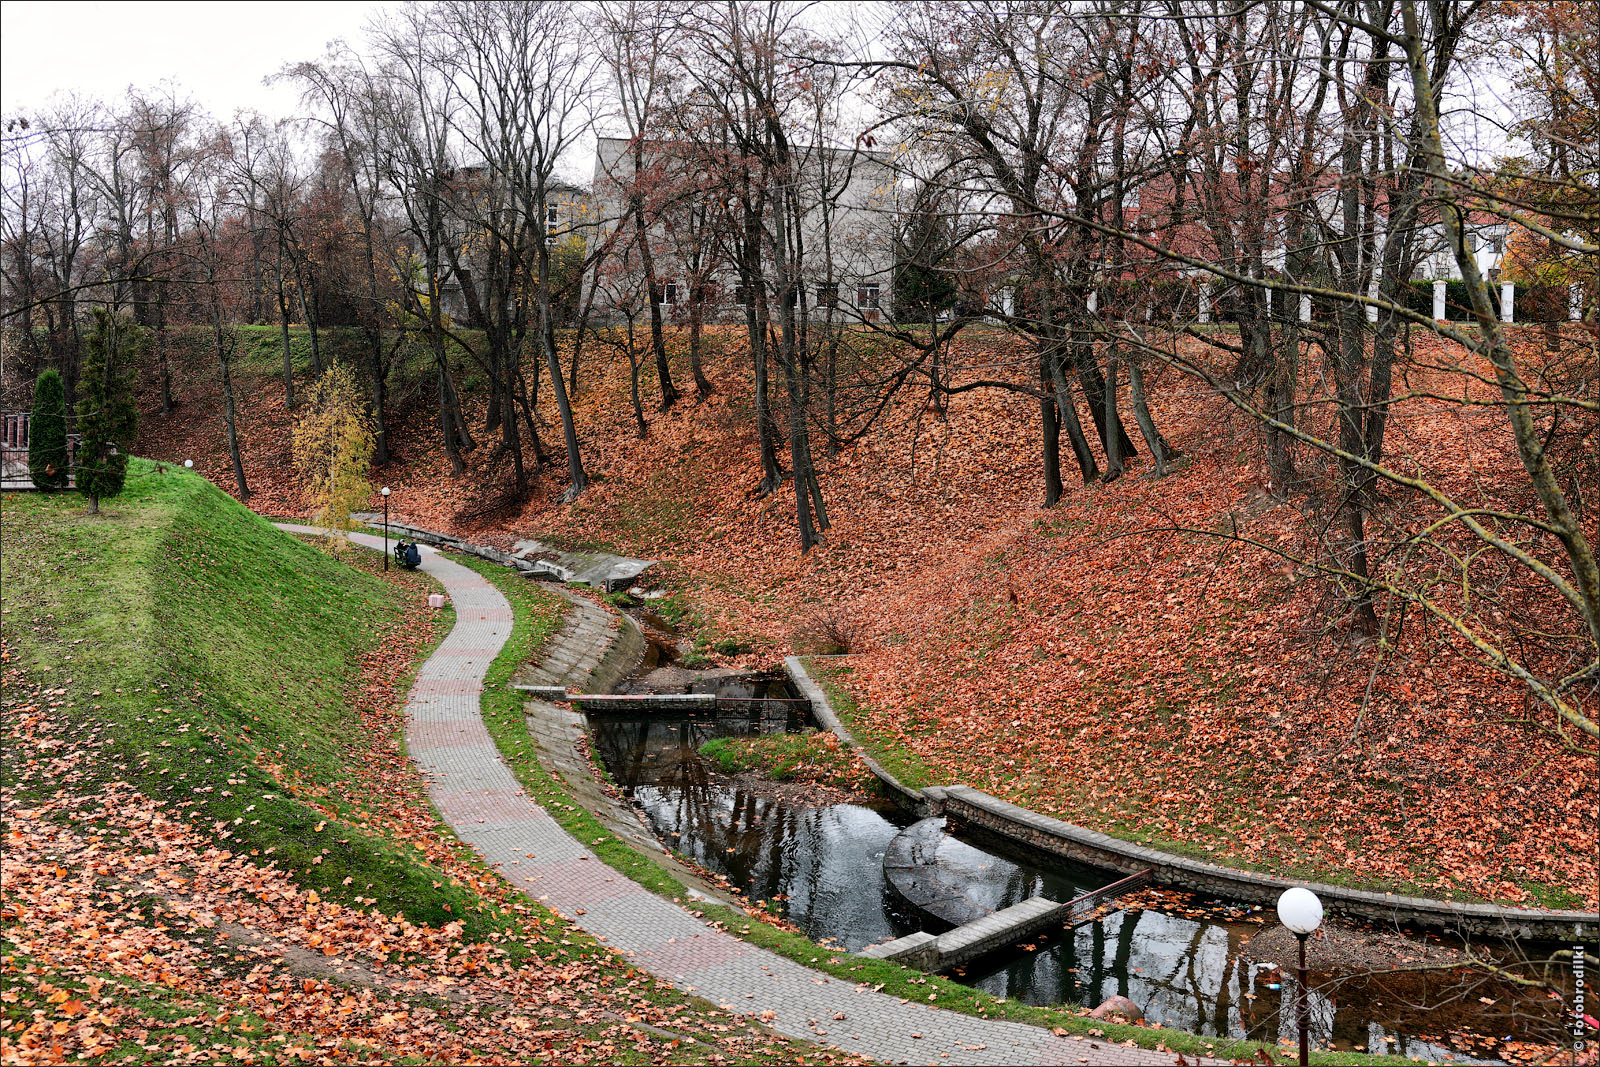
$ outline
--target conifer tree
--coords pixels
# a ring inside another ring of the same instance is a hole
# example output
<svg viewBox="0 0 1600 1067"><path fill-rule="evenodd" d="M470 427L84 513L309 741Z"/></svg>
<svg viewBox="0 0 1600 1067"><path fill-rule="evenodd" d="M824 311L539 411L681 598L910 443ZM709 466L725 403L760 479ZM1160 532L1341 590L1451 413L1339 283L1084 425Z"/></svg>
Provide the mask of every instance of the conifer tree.
<svg viewBox="0 0 1600 1067"><path fill-rule="evenodd" d="M140 339L137 327L126 317L102 309L96 310L94 328L86 339L78 406L78 429L82 436L77 457L76 488L88 499L90 514L98 514L100 500L121 493L126 478L127 458L137 430L137 410L133 399L131 373Z"/></svg>
<svg viewBox="0 0 1600 1067"><path fill-rule="evenodd" d="M37 377L28 433L28 466L30 479L35 487L44 491L66 487L69 475L65 392L61 375L54 368L45 370Z"/></svg>

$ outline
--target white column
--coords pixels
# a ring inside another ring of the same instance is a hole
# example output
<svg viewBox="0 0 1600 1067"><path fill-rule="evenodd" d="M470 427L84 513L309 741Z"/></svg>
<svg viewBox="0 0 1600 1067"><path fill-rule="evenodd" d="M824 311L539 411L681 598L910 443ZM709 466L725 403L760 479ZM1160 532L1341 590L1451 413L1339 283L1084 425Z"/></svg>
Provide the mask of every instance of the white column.
<svg viewBox="0 0 1600 1067"><path fill-rule="evenodd" d="M1299 320L1302 322L1310 322L1312 318L1312 300L1309 294L1301 294L1299 304Z"/></svg>
<svg viewBox="0 0 1600 1067"><path fill-rule="evenodd" d="M1446 280L1434 280L1433 285L1433 318L1437 320L1445 320L1447 316L1446 302L1447 284Z"/></svg>
<svg viewBox="0 0 1600 1067"><path fill-rule="evenodd" d="M1212 311L1211 290L1210 284L1202 284L1198 288L1198 312L1197 321L1201 324L1207 324L1211 322Z"/></svg>
<svg viewBox="0 0 1600 1067"><path fill-rule="evenodd" d="M1263 289L1264 301L1264 314L1269 320L1272 316L1273 312L1273 301L1274 287L1268 286Z"/></svg>
<svg viewBox="0 0 1600 1067"><path fill-rule="evenodd" d="M1098 292L1091 290L1087 299L1087 309L1090 314L1096 313L1098 307Z"/></svg>
<svg viewBox="0 0 1600 1067"><path fill-rule="evenodd" d="M1377 299L1379 294L1379 285L1378 281L1375 277L1369 284L1367 295L1370 299ZM1366 308L1366 318L1369 323L1375 323L1378 319L1378 308L1369 304Z"/></svg>
<svg viewBox="0 0 1600 1067"><path fill-rule="evenodd" d="M1515 290L1514 283L1508 281L1501 284L1501 317L1503 322L1509 324L1514 322L1514 306Z"/></svg>
<svg viewBox="0 0 1600 1067"><path fill-rule="evenodd" d="M1582 316L1582 305L1583 297L1582 286L1576 282L1569 286L1569 320L1575 322L1580 321Z"/></svg>

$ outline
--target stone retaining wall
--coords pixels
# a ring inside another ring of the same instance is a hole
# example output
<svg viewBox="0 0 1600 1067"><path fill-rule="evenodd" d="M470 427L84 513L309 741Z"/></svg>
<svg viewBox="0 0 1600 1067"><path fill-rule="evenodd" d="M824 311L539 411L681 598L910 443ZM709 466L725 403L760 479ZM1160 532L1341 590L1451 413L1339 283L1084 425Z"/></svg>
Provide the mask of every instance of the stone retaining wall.
<svg viewBox="0 0 1600 1067"><path fill-rule="evenodd" d="M808 673L799 657L791 656L785 659L786 672L794 686L810 701L812 713L820 725L834 733L843 743L850 747L882 785L887 793L910 810L924 816L932 813L922 791L909 788L878 763L853 737L833 710L824 690Z"/></svg>
<svg viewBox="0 0 1600 1067"><path fill-rule="evenodd" d="M798 657L788 657L784 663L796 687L810 699L817 721L858 752L889 792L922 816L940 814L1046 854L1130 874L1150 867L1159 883L1226 899L1269 905L1289 886L1304 885L1319 895L1328 911L1377 922L1453 930L1462 934L1564 942L1592 940L1600 931L1600 915L1591 912L1523 909L1366 891L1322 883L1305 883L1215 865L1147 848L1028 810L966 786L932 787L912 791L864 752L830 706L825 691L810 677Z"/></svg>
<svg viewBox="0 0 1600 1067"><path fill-rule="evenodd" d="M966 786L925 788L923 795L949 817L1031 847L1072 860L1131 873L1147 868L1154 869L1156 881L1204 894L1271 906L1288 887L1302 884L1317 894L1328 910L1377 922L1456 930L1461 933L1532 940L1574 941L1593 937L1600 928L1600 916L1578 911L1543 911L1447 901L1359 890L1329 884L1300 882L1215 865L1151 849L1033 812Z"/></svg>

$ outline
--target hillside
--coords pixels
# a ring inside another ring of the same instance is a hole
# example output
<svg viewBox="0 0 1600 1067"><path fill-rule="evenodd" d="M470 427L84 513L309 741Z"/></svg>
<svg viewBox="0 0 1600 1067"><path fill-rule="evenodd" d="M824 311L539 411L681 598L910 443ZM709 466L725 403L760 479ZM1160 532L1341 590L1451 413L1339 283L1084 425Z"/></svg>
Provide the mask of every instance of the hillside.
<svg viewBox="0 0 1600 1067"><path fill-rule="evenodd" d="M76 494L6 494L3 517L4 821L4 1059L9 1063L78 1061L239 1062L670 1062L791 1060L799 1053L641 976L571 926L524 900L441 826L400 743L401 708L415 664L449 628L450 616L427 610L419 576L381 571L370 554L344 561L269 526L194 474L136 459L127 491L90 519Z"/></svg>
<svg viewBox="0 0 1600 1067"><path fill-rule="evenodd" d="M432 440L424 378L412 381L418 405L396 422L397 459L377 476L395 488L395 515L501 544L521 535L604 545L657 559L704 629L754 642L764 660L806 643L808 630L844 630L856 654L837 680L857 697L856 726L891 763L926 781L964 781L1086 826L1221 861L1353 884L1536 906L1596 905L1597 795L1592 761L1526 721L1526 695L1516 683L1473 662L1457 639L1416 617L1378 648L1355 642L1327 619L1328 585L1277 556L1212 534L1236 530L1291 552L1302 545L1304 516L1265 497L1258 437L1217 398L1176 378L1152 383L1157 419L1185 460L1168 478L1153 482L1138 459L1120 482L1073 489L1056 509L1041 509L1031 400L982 390L957 396L941 420L914 398L893 408L875 430L821 466L833 527L821 547L803 559L795 549L790 492L751 500L756 477L745 367L732 347L710 363L716 394L651 416L648 437L634 438L625 361L588 350L577 412L594 487L569 508L551 503L565 486L559 453L520 512L479 514L498 497L476 471L454 480ZM1515 469L1508 436L1491 411L1428 401L1426 371L1415 371L1418 398L1396 406L1393 433L1422 471L1446 487L1474 486L1513 511L1530 506L1503 472ZM294 512L300 504L288 469L281 387L266 368L249 380L243 425L256 508ZM209 385L194 374L185 384L186 408L169 420L145 415L148 449L169 459L192 457L221 487L230 486ZM966 339L1001 364L1014 355L1005 336L978 333ZM1418 339L1434 361L1456 357L1430 339ZM1513 588L1531 619L1548 607ZM1384 505L1405 523L1407 501L1397 495Z"/></svg>

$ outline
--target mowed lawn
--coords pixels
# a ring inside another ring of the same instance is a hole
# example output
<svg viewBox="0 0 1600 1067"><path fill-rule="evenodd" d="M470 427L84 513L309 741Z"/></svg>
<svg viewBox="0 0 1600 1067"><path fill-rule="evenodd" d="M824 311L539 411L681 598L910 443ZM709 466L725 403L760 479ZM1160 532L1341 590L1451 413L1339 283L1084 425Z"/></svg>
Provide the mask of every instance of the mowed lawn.
<svg viewBox="0 0 1600 1067"><path fill-rule="evenodd" d="M480 900L407 849L334 818L294 796L296 784L332 786L350 779L350 761L359 756L361 719L349 708L361 658L383 630L396 624L406 593L277 530L198 476L166 465L134 460L125 494L105 502L103 517L89 517L78 494L7 493L0 525L6 670L46 685L52 705L89 731L104 731L122 760L103 769L185 813L195 824L212 827L222 846L271 858L304 885L336 899L360 896L426 924L462 921L470 930L486 912ZM336 788L318 790L320 803L342 815L355 811L362 798ZM6 760L28 758L25 752L9 750Z"/></svg>

